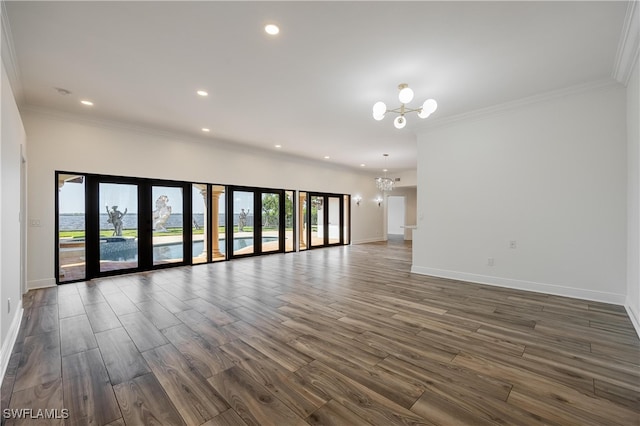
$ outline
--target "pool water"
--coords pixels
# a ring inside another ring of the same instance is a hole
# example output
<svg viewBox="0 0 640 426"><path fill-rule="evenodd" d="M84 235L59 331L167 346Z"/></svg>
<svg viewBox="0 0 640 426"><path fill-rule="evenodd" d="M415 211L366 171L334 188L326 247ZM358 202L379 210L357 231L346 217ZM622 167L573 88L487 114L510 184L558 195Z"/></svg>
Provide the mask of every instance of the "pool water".
<svg viewBox="0 0 640 426"><path fill-rule="evenodd" d="M118 241L111 241L105 238L101 243L101 260L122 261L130 261L137 260L138 256L137 251L137 240L131 240L125 245ZM183 255L183 242L154 245L153 250L153 258L156 260L181 259ZM233 250L236 251L253 245L253 237L242 237L233 239ZM203 251L204 245L204 241L193 241L192 252L194 256L198 256ZM262 243L277 241L278 237L262 237ZM220 239L220 252L224 254L226 250L225 239Z"/></svg>

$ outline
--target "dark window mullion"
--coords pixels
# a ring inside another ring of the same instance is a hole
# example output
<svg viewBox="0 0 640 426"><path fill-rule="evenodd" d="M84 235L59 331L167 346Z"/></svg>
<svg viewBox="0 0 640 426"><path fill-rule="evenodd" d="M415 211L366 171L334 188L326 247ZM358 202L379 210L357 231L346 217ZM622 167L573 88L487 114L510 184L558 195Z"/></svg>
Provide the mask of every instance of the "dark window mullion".
<svg viewBox="0 0 640 426"><path fill-rule="evenodd" d="M257 190L247 190L253 193L254 209L253 227L253 231L254 255L258 255L262 254L262 196L264 192Z"/></svg>
<svg viewBox="0 0 640 426"><path fill-rule="evenodd" d="M85 210L86 230L85 239L86 253L87 279L95 278L99 276L99 269L100 253L99 246L100 242L99 233L99 219L101 211L99 204L99 180L93 176L86 176L85 195Z"/></svg>
<svg viewBox="0 0 640 426"><path fill-rule="evenodd" d="M287 217L286 212L286 190L279 190L280 195L279 216L279 252L283 253L286 252L286 221Z"/></svg>
<svg viewBox="0 0 640 426"><path fill-rule="evenodd" d="M183 189L183 261L182 263L186 265L191 265L193 260L193 234L192 230L193 228L192 221L193 217L192 206L192 189L191 184L183 183L182 187Z"/></svg>
<svg viewBox="0 0 640 426"><path fill-rule="evenodd" d="M140 270L150 270L153 266L153 245L152 214L152 184L140 181L138 185L138 266Z"/></svg>
<svg viewBox="0 0 640 426"><path fill-rule="evenodd" d="M344 244L344 222L343 224L344 218L344 196L340 196L342 197L339 197L339 244Z"/></svg>

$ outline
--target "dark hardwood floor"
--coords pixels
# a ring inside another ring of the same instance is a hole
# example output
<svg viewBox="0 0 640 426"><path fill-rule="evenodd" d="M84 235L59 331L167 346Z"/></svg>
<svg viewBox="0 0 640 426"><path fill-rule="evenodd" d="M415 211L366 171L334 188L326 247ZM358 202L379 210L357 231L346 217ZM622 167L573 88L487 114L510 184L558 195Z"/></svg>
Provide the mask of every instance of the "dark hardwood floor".
<svg viewBox="0 0 640 426"><path fill-rule="evenodd" d="M640 424L640 342L623 307L410 274L410 247L402 241L329 248L284 255L273 255L103 279L29 292L24 301L25 311L21 329L2 387L2 408L69 409L69 418L41 424L98 425L393 425L397 424L486 425L492 424L631 425ZM2 421L8 425L41 423L15 420Z"/></svg>

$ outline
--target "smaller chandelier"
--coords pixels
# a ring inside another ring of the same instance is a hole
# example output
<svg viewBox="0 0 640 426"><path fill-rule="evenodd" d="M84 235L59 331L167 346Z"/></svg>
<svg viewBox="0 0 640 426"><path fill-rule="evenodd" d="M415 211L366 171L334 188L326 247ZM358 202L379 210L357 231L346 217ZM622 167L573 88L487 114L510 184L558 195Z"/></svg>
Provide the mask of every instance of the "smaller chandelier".
<svg viewBox="0 0 640 426"><path fill-rule="evenodd" d="M403 129L406 125L406 121L405 114L412 112L417 112L419 117L423 119L435 112L437 108L437 102L433 99L427 99L420 108L415 109L405 106L412 101L414 96L413 90L408 87L408 84L403 83L398 86L399 92L398 98L401 104L400 107L393 109L388 109L385 103L381 101L375 103L373 107L373 118L378 121L382 120L388 112L399 114L394 120L394 126L398 129Z"/></svg>
<svg viewBox="0 0 640 426"><path fill-rule="evenodd" d="M376 186L378 189L384 192L392 191L395 183L393 179L387 177L387 173L388 169L386 167L386 160L389 154L383 154L385 162L385 168L383 169L384 175L383 177L375 177Z"/></svg>

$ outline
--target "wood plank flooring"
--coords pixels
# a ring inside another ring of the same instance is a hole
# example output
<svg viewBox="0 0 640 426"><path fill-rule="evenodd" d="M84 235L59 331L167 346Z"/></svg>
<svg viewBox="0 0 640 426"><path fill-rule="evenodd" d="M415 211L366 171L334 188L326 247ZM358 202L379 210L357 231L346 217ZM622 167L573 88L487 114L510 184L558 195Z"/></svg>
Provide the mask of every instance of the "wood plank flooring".
<svg viewBox="0 0 640 426"><path fill-rule="evenodd" d="M103 279L28 292L24 300L25 311L21 328L2 386L2 408L69 409L69 418L46 421L3 419L2 424L141 425L438 425L640 425L640 342L623 307L606 304L409 274L411 246L403 242L387 242L273 255Z"/></svg>

